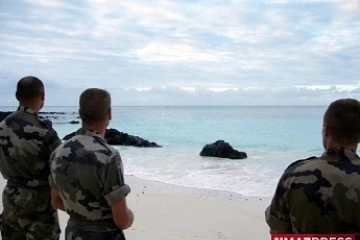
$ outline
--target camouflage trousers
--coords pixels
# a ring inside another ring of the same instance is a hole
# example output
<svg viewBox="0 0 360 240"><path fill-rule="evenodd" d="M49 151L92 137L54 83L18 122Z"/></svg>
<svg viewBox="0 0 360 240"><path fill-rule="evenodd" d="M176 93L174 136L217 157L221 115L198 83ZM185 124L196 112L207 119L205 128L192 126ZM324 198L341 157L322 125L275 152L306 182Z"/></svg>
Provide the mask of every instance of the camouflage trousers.
<svg viewBox="0 0 360 240"><path fill-rule="evenodd" d="M66 234L65 239L68 240L126 240L122 230L118 230L103 232L86 231L73 226L68 226L66 227L65 236Z"/></svg>
<svg viewBox="0 0 360 240"><path fill-rule="evenodd" d="M50 195L50 189L44 188L46 189L37 190L21 188L17 188L6 186L3 191L2 197L3 203L3 212L1 218L1 235L3 240L59 240L61 232L58 219L57 210L51 206Z"/></svg>

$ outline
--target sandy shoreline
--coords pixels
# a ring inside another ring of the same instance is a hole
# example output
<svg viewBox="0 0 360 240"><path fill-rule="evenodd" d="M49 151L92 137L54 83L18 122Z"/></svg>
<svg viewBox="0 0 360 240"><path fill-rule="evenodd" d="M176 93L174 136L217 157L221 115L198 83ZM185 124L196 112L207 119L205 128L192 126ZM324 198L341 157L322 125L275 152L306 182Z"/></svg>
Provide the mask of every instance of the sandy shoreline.
<svg viewBox="0 0 360 240"><path fill-rule="evenodd" d="M133 190L128 197L128 205L134 211L135 217L134 225L129 229L124 232L128 240L157 240L198 239L211 240L215 239L244 240L257 239L255 240L269 239L269 234L268 229L264 220L264 210L271 199L265 198L250 198L229 192L213 190L184 187L157 182L139 179L131 176L126 176L126 181ZM68 218L66 214L61 213L61 222L63 233Z"/></svg>
<svg viewBox="0 0 360 240"><path fill-rule="evenodd" d="M189 240L193 239L212 240L216 239L239 240L249 240L251 239L262 240L270 239L268 228L264 219L264 210L271 200L268 198L260 198L246 197L231 192L187 187L172 185L154 181L144 180L131 176L126 176L126 181L130 186L132 191L128 197L128 204L135 214L135 221L133 226L124 232L128 240ZM59 211L62 231L61 239L65 239L64 234L65 228L68 218L66 213ZM0 182L1 187L5 186L5 182L2 178Z"/></svg>

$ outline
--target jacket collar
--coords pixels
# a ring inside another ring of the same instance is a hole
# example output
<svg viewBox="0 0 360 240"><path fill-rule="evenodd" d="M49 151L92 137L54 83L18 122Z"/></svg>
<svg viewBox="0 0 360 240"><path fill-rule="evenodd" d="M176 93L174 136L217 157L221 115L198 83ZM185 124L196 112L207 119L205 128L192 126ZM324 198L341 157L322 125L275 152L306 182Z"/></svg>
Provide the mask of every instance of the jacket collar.
<svg viewBox="0 0 360 240"><path fill-rule="evenodd" d="M355 159L360 159L360 158L354 150L347 148L342 147L340 148L330 148L325 151L322 155L323 156L328 156L345 157Z"/></svg>
<svg viewBox="0 0 360 240"><path fill-rule="evenodd" d="M95 131L88 129L83 128L79 128L76 132L76 135L85 135L93 137L97 137L102 139L105 140L103 136L99 133Z"/></svg>
<svg viewBox="0 0 360 240"><path fill-rule="evenodd" d="M23 106L19 106L17 109L17 111L24 112L35 115L38 115L38 113L31 109L31 108Z"/></svg>

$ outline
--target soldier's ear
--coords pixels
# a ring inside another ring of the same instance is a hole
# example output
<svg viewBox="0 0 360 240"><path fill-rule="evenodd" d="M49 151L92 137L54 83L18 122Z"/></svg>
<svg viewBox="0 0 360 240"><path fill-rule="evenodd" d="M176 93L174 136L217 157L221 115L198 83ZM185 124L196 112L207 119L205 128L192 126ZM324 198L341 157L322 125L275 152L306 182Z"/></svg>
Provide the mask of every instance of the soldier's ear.
<svg viewBox="0 0 360 240"><path fill-rule="evenodd" d="M18 101L20 101L20 99L18 95L18 91L17 93L16 91L15 96Z"/></svg>
<svg viewBox="0 0 360 240"><path fill-rule="evenodd" d="M108 114L109 120L112 120L112 110L110 107L108 110Z"/></svg>
<svg viewBox="0 0 360 240"><path fill-rule="evenodd" d="M324 123L323 126L323 133L324 137L328 137L330 134L330 128L328 124L326 123Z"/></svg>
<svg viewBox="0 0 360 240"><path fill-rule="evenodd" d="M42 101L45 101L45 93L43 90L40 95Z"/></svg>

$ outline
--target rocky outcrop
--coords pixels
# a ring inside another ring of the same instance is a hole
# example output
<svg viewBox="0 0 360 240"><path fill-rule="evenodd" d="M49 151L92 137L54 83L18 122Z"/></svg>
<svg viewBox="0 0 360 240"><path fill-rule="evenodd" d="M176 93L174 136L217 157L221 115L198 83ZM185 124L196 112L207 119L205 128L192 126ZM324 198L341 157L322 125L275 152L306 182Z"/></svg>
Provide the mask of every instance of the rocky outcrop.
<svg viewBox="0 0 360 240"><path fill-rule="evenodd" d="M247 154L245 152L241 152L237 150L233 149L233 147L228 143L223 140L217 140L217 141L211 144L209 144L205 145L200 153L200 156L209 157L227 158L230 159L243 159L247 158Z"/></svg>
<svg viewBox="0 0 360 240"><path fill-rule="evenodd" d="M132 146L139 147L152 148L163 147L154 142L151 142L140 137L121 132L115 129L107 129L106 132L105 138L110 145L119 145ZM59 119L59 115L66 115L66 112L39 112L39 116L46 125L51 126L53 125L52 119L56 125L60 123L55 121ZM0 122L5 118L13 112L10 111L0 111ZM69 120L60 122L63 124L65 123L68 124L80 124L80 121L76 120L69 121ZM62 139L66 140L74 136L75 132L67 135ZM73 112L72 115L77 113Z"/></svg>
<svg viewBox="0 0 360 240"><path fill-rule="evenodd" d="M63 112L39 112L40 115L45 115L43 114L50 115L64 115L69 113Z"/></svg>
<svg viewBox="0 0 360 240"><path fill-rule="evenodd" d="M39 115L40 119L41 119L47 123L51 122L50 118L51 119L56 120L60 117L56 115L64 115L67 113L63 112L39 112ZM11 111L0 111L0 122L5 118L13 112ZM65 123L74 124L78 124L81 122L74 120L70 121ZM72 114L74 114L73 112Z"/></svg>
<svg viewBox="0 0 360 240"><path fill-rule="evenodd" d="M153 148L162 147L155 142L151 142L140 137L121 132L115 129L109 128L111 129L107 129L105 135L105 139L110 145L114 145L118 146L122 145L127 146L131 146L149 148ZM67 135L63 138L63 140L67 140L74 136L76 132L74 132Z"/></svg>

